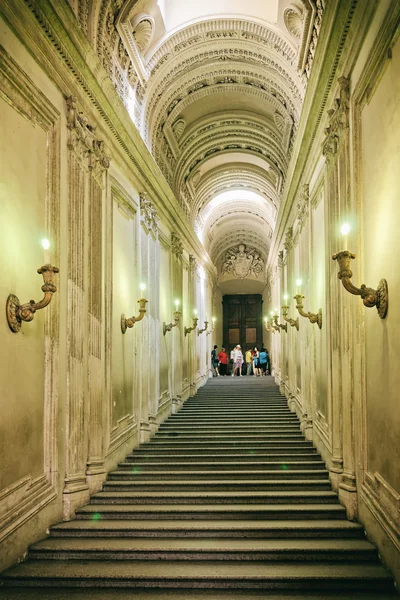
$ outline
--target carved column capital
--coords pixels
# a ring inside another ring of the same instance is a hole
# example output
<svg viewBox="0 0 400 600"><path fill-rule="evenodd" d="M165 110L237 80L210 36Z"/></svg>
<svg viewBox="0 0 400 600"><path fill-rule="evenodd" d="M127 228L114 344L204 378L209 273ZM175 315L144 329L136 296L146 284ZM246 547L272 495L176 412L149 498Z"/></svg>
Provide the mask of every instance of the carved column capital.
<svg viewBox="0 0 400 600"><path fill-rule="evenodd" d="M297 205L297 218L299 225L300 229L302 228L307 218L309 210L309 184L303 184L301 188Z"/></svg>
<svg viewBox="0 0 400 600"><path fill-rule="evenodd" d="M67 114L67 127L69 131L68 138L68 148L75 154L81 165L85 170L89 171L103 188L103 173L109 168L111 159L106 150L104 141L97 138L95 126L90 124L84 112L78 109L77 98L74 96L70 96L66 98Z"/></svg>
<svg viewBox="0 0 400 600"><path fill-rule="evenodd" d="M189 270L192 274L193 273L196 271L197 265L197 260L195 256L190 254L189 257Z"/></svg>
<svg viewBox="0 0 400 600"><path fill-rule="evenodd" d="M350 95L349 86L349 79L343 76L338 79L339 87L339 97L334 100L333 107L327 111L328 115L328 125L325 129L325 139L322 146L322 151L328 162L335 158L337 154L339 145L344 131L348 129L349 125L349 99Z"/></svg>
<svg viewBox="0 0 400 600"><path fill-rule="evenodd" d="M290 226L287 230L285 236L284 247L287 252L290 251L293 246L293 226Z"/></svg>
<svg viewBox="0 0 400 600"><path fill-rule="evenodd" d="M183 245L180 237L174 232L172 232L171 235L171 246L172 252L178 259L182 258L183 252Z"/></svg>
<svg viewBox="0 0 400 600"><path fill-rule="evenodd" d="M158 223L159 219L155 208L151 201L148 198L146 192L142 192L139 194L140 202L140 209L141 221L144 226L146 231L152 233L156 238L158 233Z"/></svg>

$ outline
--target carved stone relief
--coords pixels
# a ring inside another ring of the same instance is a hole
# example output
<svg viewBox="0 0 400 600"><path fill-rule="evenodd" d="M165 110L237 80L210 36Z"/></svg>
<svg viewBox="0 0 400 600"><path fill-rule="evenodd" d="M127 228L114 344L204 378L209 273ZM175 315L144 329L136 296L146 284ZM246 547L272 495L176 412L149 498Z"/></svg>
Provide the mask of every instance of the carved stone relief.
<svg viewBox="0 0 400 600"><path fill-rule="evenodd" d="M231 274L238 278L243 279L251 275L257 277L264 271L264 262L259 253L255 248L246 248L245 244L241 244L232 248L226 252L222 260L221 275Z"/></svg>
<svg viewBox="0 0 400 600"><path fill-rule="evenodd" d="M309 205L309 184L303 184L301 190L298 201L297 206L297 220L301 230L308 215Z"/></svg>
<svg viewBox="0 0 400 600"><path fill-rule="evenodd" d="M171 235L171 249L173 254L178 258L182 258L183 252L183 245L180 237L174 232L172 232Z"/></svg>
<svg viewBox="0 0 400 600"><path fill-rule="evenodd" d="M333 108L328 111L329 122L327 127L325 130L325 139L323 143L322 150L323 154L329 163L336 155L342 134L349 126L349 99L350 95L349 88L349 81L345 76L338 78L339 88L339 98L335 99Z"/></svg>
<svg viewBox="0 0 400 600"><path fill-rule="evenodd" d="M195 256L191 254L189 256L189 270L191 273L195 273L197 268L197 260Z"/></svg>
<svg viewBox="0 0 400 600"><path fill-rule="evenodd" d="M96 137L96 127L90 124L84 112L80 111L77 106L77 99L73 96L66 98L67 110L67 126L69 131L68 142L68 147L74 154L83 168L90 171L101 187L104 187L103 178L103 173L110 167L110 157L107 153L104 142Z"/></svg>
<svg viewBox="0 0 400 600"><path fill-rule="evenodd" d="M291 225L287 230L285 236L284 247L287 252L289 252L293 246L293 228Z"/></svg>
<svg viewBox="0 0 400 600"><path fill-rule="evenodd" d="M158 223L159 219L157 215L157 212L150 200L147 198L147 194L143 192L139 193L140 203L140 207L141 221L145 228L147 232L151 232L155 238L157 237L158 231Z"/></svg>

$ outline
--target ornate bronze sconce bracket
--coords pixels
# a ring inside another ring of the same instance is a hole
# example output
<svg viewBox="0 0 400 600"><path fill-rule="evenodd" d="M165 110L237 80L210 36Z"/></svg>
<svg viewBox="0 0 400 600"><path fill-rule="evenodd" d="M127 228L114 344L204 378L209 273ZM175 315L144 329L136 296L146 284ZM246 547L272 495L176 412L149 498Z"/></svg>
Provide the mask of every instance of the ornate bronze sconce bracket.
<svg viewBox="0 0 400 600"><path fill-rule="evenodd" d="M296 327L297 331L299 330L299 318L297 318L296 320L287 317L289 308L286 304L285 306L282 306L282 314L285 321L292 327Z"/></svg>
<svg viewBox="0 0 400 600"><path fill-rule="evenodd" d="M139 311L139 316L137 317L133 316L128 319L123 313L121 316L121 330L124 335L127 329L128 328L132 328L135 323L142 320L146 312L146 307L147 299L141 298L138 301L140 306Z"/></svg>
<svg viewBox="0 0 400 600"><path fill-rule="evenodd" d="M18 297L13 294L9 294L6 305L6 313L8 324L11 330L16 333L20 330L22 321L29 322L33 320L35 312L46 307L51 301L53 295L57 290L57 289L53 282L55 273L59 273L59 269L47 263L37 270L38 274L42 274L44 281L44 283L41 288L44 295L43 299L36 303L32 300L25 304L21 305Z"/></svg>
<svg viewBox="0 0 400 600"><path fill-rule="evenodd" d="M267 332L271 333L275 333L275 331L274 329L269 327L269 322L266 318L264 321L264 327Z"/></svg>
<svg viewBox="0 0 400 600"><path fill-rule="evenodd" d="M269 319L269 324L273 329L273 330L278 332L279 334L280 332L280 327L276 325L274 321L275 319L275 317L271 317L270 321Z"/></svg>
<svg viewBox="0 0 400 600"><path fill-rule="evenodd" d="M275 324L279 329L284 330L287 334L287 323L281 324L282 323L278 323L278 315L274 315L273 319Z"/></svg>
<svg viewBox="0 0 400 600"><path fill-rule="evenodd" d="M341 281L344 288L351 294L361 296L364 306L369 308L376 307L380 318L383 319L386 317L388 308L388 287L386 279L381 279L376 290L368 287L363 283L360 288L358 288L352 284L351 279L353 274L350 268L350 261L356 258L356 255L348 251L342 251L337 254L333 254L332 259L337 261L339 265L339 270L338 277Z"/></svg>
<svg viewBox="0 0 400 600"><path fill-rule="evenodd" d="M185 336L191 332L192 331L196 329L198 321L198 319L199 318L195 317L193 319L193 326L189 328L187 327L185 327L184 332Z"/></svg>
<svg viewBox="0 0 400 600"><path fill-rule="evenodd" d="M309 319L310 323L314 324L317 323L319 328L322 329L322 309L319 309L318 313L316 314L309 312L307 313L303 311L303 307L302 300L306 297L301 294L298 294L293 297L296 301L296 308L301 316Z"/></svg>
<svg viewBox="0 0 400 600"><path fill-rule="evenodd" d="M199 335L206 331L208 327L208 321L205 321L204 323L205 327L201 329L198 330L197 335Z"/></svg>
<svg viewBox="0 0 400 600"><path fill-rule="evenodd" d="M163 323L163 335L165 336L167 332L171 331L173 327L177 326L179 324L181 316L181 312L176 310L173 314L174 318L174 322L169 324Z"/></svg>

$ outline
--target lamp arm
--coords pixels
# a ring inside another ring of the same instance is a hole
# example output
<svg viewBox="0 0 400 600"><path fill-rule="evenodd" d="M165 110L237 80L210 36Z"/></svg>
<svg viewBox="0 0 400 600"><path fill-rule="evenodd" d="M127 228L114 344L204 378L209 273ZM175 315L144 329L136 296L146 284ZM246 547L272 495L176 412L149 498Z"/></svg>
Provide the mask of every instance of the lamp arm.
<svg viewBox="0 0 400 600"><path fill-rule="evenodd" d="M364 284L359 288L354 285L351 280L353 274L350 268L350 261L356 258L356 255L348 251L342 251L332 256L332 260L337 260L339 267L338 277L341 281L344 288L353 295L361 296L364 306L369 308L376 307L379 315L382 319L386 317L388 306L388 288L386 279L381 279L376 290L372 288L368 287Z"/></svg>
<svg viewBox="0 0 400 600"><path fill-rule="evenodd" d="M53 294L57 291L57 287L53 284L54 274L59 273L59 269L49 264L45 264L36 271L43 276L44 282L41 289L44 294L43 298L38 302L31 300L27 303L20 305L19 300L15 295L10 294L7 300L6 309L7 318L10 329L15 333L19 331L22 321L27 322L31 322L33 319L36 311L44 308L50 304Z"/></svg>
<svg viewBox="0 0 400 600"><path fill-rule="evenodd" d="M319 328L322 329L322 311L323 310L319 309L318 313L305 312L303 309L302 299L305 297L301 294L297 294L293 297L296 301L296 308L301 316L305 317L305 318L309 319L310 323L314 324L317 323Z"/></svg>

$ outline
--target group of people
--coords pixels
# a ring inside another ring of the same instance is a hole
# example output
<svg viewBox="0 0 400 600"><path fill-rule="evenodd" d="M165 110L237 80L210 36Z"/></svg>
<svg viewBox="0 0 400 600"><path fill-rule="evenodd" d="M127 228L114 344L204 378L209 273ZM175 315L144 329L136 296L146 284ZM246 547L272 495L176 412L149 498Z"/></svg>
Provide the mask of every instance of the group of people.
<svg viewBox="0 0 400 600"><path fill-rule="evenodd" d="M218 354L217 351L218 346L215 344L211 354L211 363L213 370L215 376L226 376L228 373L228 367L229 361L232 365L231 376L243 376L243 369L246 375L265 376L270 373L270 360L268 351L263 346L260 350L256 347L247 350L244 357L239 343L230 353L230 361L228 355L224 346Z"/></svg>

